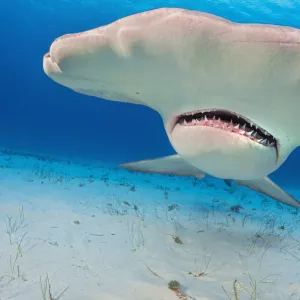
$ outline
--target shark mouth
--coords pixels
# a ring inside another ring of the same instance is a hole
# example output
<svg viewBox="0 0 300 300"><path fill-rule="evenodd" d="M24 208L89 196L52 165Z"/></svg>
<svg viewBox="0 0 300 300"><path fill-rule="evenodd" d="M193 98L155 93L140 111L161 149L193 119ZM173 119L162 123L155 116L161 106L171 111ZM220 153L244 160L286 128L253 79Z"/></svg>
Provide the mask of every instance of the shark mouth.
<svg viewBox="0 0 300 300"><path fill-rule="evenodd" d="M224 110L202 110L183 114L178 117L176 123L182 126L206 126L216 128L227 131L242 135L250 139L255 142L267 147L273 147L277 150L277 140L271 134L248 119L242 116L232 112Z"/></svg>

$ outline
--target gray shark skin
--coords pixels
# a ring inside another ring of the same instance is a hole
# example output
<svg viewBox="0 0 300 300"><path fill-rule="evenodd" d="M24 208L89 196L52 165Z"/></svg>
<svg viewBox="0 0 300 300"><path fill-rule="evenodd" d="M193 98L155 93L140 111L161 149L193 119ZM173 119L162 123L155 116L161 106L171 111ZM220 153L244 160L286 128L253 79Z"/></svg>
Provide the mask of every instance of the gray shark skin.
<svg viewBox="0 0 300 300"><path fill-rule="evenodd" d="M45 73L54 81L79 93L113 101L119 101L145 105L155 110L161 115L169 140L177 154L167 157L125 164L120 167L136 171L163 174L171 174L201 178L208 174L225 180L232 179L236 184L244 186L291 206L300 207L300 203L270 180L268 175L279 168L289 155L300 143L299 119L300 107L300 30L283 26L235 23L210 14L176 8L163 8L144 12L123 18L108 25L80 33L64 35L53 42L48 53L44 55L43 66Z"/></svg>

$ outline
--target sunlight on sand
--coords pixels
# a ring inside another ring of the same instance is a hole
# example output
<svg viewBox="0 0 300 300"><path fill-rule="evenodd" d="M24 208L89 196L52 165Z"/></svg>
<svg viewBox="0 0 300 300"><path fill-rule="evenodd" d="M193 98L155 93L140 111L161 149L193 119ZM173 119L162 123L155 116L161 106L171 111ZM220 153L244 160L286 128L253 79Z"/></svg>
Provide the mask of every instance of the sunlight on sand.
<svg viewBox="0 0 300 300"><path fill-rule="evenodd" d="M223 182L211 179L199 180L166 176L136 174L117 169L97 168L87 165L78 165L30 156L12 155L8 153L0 155L0 300L52 299L105 300L115 299L160 300L193 299L232 300L253 299L299 300L300 290L299 282L300 252L299 217L295 209L279 204L265 197L241 188L228 188Z"/></svg>

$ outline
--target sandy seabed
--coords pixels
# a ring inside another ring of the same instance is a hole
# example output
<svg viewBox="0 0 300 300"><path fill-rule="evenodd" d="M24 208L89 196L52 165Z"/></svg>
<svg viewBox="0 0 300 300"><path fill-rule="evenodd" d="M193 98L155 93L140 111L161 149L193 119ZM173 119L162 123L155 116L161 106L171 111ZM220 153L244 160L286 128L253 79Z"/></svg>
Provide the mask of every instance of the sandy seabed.
<svg viewBox="0 0 300 300"><path fill-rule="evenodd" d="M128 300L174 300L178 299L215 300L255 300L259 299L296 300L300 299L300 220L296 210L278 203L268 198L243 188L227 187L222 181L209 178L205 180L131 173L118 169L75 164L25 155L2 153L0 160L0 300L31 300ZM173 279L180 283L180 289L171 290L168 285ZM300 190L287 190L294 195L299 198Z"/></svg>

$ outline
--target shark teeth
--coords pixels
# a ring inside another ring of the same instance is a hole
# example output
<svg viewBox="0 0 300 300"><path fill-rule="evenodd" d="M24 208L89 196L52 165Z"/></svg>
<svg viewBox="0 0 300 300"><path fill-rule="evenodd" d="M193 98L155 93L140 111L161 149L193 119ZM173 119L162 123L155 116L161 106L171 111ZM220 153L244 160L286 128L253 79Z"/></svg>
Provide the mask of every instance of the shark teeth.
<svg viewBox="0 0 300 300"><path fill-rule="evenodd" d="M186 113L178 117L177 122L182 125L187 126L207 126L216 128L236 133L245 136L258 143L264 146L269 147L277 147L277 142L275 138L266 130L260 127L256 124L246 118L229 111L221 110L212 110L197 111L192 113Z"/></svg>

